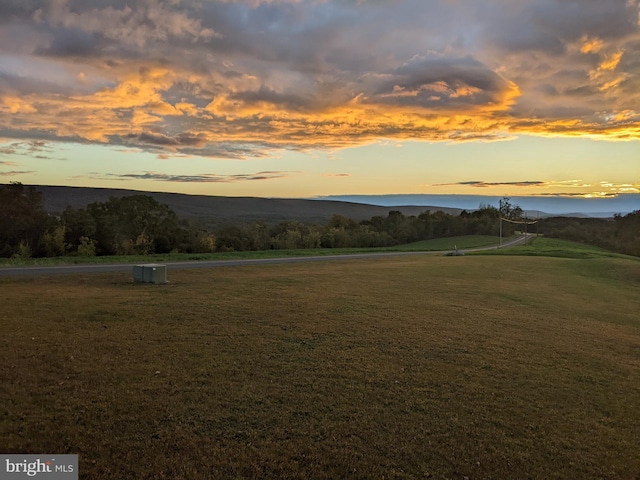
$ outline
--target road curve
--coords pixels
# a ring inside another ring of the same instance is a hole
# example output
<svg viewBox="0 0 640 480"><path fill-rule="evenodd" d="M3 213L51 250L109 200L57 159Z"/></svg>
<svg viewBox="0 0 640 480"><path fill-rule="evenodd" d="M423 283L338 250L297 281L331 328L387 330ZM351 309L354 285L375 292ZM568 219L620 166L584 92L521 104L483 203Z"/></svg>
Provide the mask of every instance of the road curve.
<svg viewBox="0 0 640 480"><path fill-rule="evenodd" d="M343 260L367 259L396 256L421 255L445 255L453 251L413 251L409 252L380 252L332 255L288 257L228 260L185 261L181 262L161 262L169 269L214 268L219 267L234 267L254 265L277 264ZM36 276L66 274L75 274L121 272L130 272L135 263L120 263L118 264L94 264L46 266L12 267L0 267L0 277ZM524 235L502 244L502 248L523 244L528 239ZM501 248L497 246L489 246L462 250L458 252L473 252Z"/></svg>

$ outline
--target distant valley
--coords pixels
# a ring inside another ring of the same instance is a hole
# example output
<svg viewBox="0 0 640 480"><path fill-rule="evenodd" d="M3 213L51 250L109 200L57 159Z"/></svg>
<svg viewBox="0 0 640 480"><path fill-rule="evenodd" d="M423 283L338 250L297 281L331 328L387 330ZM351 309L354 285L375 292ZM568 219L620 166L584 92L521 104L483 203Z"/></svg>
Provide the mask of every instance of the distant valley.
<svg viewBox="0 0 640 480"><path fill-rule="evenodd" d="M627 214L640 209L640 194L625 194L588 198L565 195L511 196L511 202L519 206L530 216L554 216L612 218L615 214ZM319 197L326 200L335 200L388 206L399 205L445 205L452 208L473 210L484 204L498 207L501 196L477 195L415 194L397 194L395 195L339 195Z"/></svg>

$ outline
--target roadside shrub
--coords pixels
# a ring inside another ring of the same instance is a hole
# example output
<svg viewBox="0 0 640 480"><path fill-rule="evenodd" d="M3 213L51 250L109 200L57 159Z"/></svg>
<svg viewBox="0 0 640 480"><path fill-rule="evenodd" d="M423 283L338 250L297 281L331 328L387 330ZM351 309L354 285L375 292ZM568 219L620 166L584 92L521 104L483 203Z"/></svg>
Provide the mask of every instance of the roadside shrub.
<svg viewBox="0 0 640 480"><path fill-rule="evenodd" d="M87 237L82 236L80 239L80 243L77 249L77 255L84 257L92 257L96 255L96 248L94 240Z"/></svg>
<svg viewBox="0 0 640 480"><path fill-rule="evenodd" d="M18 246L17 250L12 256L12 258L19 258L24 259L31 258L32 256L32 252L31 248L27 242L21 241Z"/></svg>

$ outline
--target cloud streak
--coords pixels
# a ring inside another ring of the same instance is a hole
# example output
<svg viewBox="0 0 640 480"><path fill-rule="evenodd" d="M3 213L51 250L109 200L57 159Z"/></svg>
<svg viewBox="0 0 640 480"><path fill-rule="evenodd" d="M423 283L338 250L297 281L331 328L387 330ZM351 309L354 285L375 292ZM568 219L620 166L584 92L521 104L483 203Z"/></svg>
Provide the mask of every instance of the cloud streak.
<svg viewBox="0 0 640 480"><path fill-rule="evenodd" d="M14 142L0 148L0 154L30 156L34 158L50 158L47 156L42 154L41 152L51 152L52 150L47 142L39 140L30 140L32 141L20 142ZM16 163L0 161L0 164L14 164Z"/></svg>
<svg viewBox="0 0 640 480"><path fill-rule="evenodd" d="M4 172L0 171L0 176L5 177L9 177L23 175L36 173L33 171L8 171Z"/></svg>
<svg viewBox="0 0 640 480"><path fill-rule="evenodd" d="M640 139L640 2L633 0L567 2L560 0L545 0L458 2L409 0L402 2L275 1L121 0L45 0L41 2L8 1L0 4L0 136L16 140L94 143L135 148L158 153L230 158L262 157L277 149L331 149L371 143L380 139L460 142L503 139L522 134L553 136L588 136L613 140Z"/></svg>
<svg viewBox="0 0 640 480"><path fill-rule="evenodd" d="M186 175L179 175L169 174L152 171L147 171L149 172L120 174L100 173L91 174L90 178L97 179L124 180L147 180L178 183L233 183L249 181L259 181L286 178L297 172L264 171L252 174L234 174L230 175L210 174ZM86 177L74 177L77 178L88 178Z"/></svg>
<svg viewBox="0 0 640 480"><path fill-rule="evenodd" d="M461 182L442 184L436 184L433 186L451 186L455 185L460 186L468 186L482 188L501 186L531 187L539 187L548 186L550 182L540 181L527 181L505 182L495 182L473 181L465 181Z"/></svg>
<svg viewBox="0 0 640 480"><path fill-rule="evenodd" d="M580 180L548 181L539 181L521 181L499 182L473 181L464 181L451 183L433 184L434 187L451 186L458 186L480 188L503 187L513 187L523 189L574 188L581 191L554 193L544 192L535 192L527 191L526 195L537 196L558 196L562 197L566 196L579 197L615 197L626 194L636 194L640 193L640 184L628 183L616 183L603 181L596 185L585 183ZM513 194L518 194L516 189Z"/></svg>

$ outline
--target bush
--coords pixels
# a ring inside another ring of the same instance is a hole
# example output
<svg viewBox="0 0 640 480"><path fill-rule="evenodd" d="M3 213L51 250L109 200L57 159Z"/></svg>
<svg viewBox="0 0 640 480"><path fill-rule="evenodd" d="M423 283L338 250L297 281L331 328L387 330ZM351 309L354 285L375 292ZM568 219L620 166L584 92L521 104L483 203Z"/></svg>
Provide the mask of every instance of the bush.
<svg viewBox="0 0 640 480"><path fill-rule="evenodd" d="M96 248L94 240L84 236L80 238L80 243L77 249L77 255L84 257L92 257L96 255Z"/></svg>
<svg viewBox="0 0 640 480"><path fill-rule="evenodd" d="M19 258L24 259L31 258L32 256L32 251L30 246L25 242L20 240L16 253L12 254L12 258Z"/></svg>

